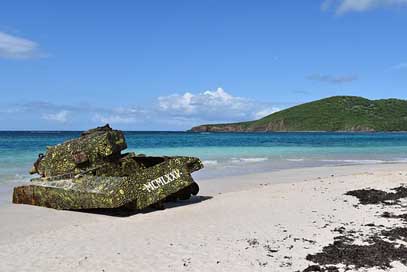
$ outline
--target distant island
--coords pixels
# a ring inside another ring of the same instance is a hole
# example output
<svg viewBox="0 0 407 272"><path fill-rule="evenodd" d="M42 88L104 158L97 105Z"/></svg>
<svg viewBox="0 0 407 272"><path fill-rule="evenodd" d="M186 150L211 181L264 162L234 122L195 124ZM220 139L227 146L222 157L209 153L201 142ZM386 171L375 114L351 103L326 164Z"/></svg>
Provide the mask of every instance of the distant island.
<svg viewBox="0 0 407 272"><path fill-rule="evenodd" d="M350 96L335 96L295 106L272 114L258 120L237 123L215 124L207 124L194 127L189 131L196 132L271 132L308 131L306 132L321 131L365 132L382 131L407 131L407 100L393 99L370 100L362 97Z"/></svg>

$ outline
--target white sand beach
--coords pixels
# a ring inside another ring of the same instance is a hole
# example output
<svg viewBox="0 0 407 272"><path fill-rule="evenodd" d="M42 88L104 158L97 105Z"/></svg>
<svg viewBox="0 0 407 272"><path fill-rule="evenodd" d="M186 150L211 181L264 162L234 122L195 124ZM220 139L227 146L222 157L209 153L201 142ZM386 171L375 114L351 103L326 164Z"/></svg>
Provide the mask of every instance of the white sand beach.
<svg viewBox="0 0 407 272"><path fill-rule="evenodd" d="M369 188L387 190L407 183L407 164L379 164L373 165L305 168L207 180L197 180L201 187L200 196L189 201L169 204L165 210L151 211L125 216L54 210L40 207L7 204L0 208L0 271L291 271L302 271L314 263L306 260L306 255L319 252L339 235L335 230L342 227L367 235L373 231L371 223L391 227L402 225L400 221L378 216L384 211L401 213L399 206L364 205L355 206L359 202L357 198L343 194L350 190ZM395 261L392 269L382 270L375 268L359 271L407 271L407 267Z"/></svg>

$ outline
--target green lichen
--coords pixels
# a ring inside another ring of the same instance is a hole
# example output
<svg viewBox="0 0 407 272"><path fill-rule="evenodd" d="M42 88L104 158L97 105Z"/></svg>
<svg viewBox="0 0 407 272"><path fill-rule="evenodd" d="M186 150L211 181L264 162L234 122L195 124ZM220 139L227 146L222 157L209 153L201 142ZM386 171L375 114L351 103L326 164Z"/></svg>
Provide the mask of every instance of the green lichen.
<svg viewBox="0 0 407 272"><path fill-rule="evenodd" d="M127 146L122 131L112 130L107 124L106 126L83 132L80 137L52 147L48 147L46 154L40 157L34 165L34 172L40 173L41 177L33 179L31 184L14 188L13 202L18 203L42 206L58 209L83 209L129 207L141 210L151 205L168 199L187 198L192 194L196 194L199 188L192 178L190 173L204 167L198 158L190 157L154 157L138 156L134 153L120 154Z"/></svg>

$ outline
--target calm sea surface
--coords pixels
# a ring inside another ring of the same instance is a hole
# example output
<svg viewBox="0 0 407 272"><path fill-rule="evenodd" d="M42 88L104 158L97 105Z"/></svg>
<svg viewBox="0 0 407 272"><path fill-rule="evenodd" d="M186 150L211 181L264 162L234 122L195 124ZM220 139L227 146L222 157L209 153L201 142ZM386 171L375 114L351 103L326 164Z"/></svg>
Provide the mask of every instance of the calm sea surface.
<svg viewBox="0 0 407 272"><path fill-rule="evenodd" d="M407 162L407 133L240 133L236 134L228 133L197 133L175 132L125 132L128 145L127 151L132 151L149 155L184 155L201 157L206 167L197 174L204 177L213 177L221 175L235 175L244 173L300 167L328 165L359 164L370 164L390 162ZM79 136L80 132L11 132L1 131L0 136L0 183L21 182L29 179L28 171L37 157L38 153L45 152L46 146L55 144Z"/></svg>

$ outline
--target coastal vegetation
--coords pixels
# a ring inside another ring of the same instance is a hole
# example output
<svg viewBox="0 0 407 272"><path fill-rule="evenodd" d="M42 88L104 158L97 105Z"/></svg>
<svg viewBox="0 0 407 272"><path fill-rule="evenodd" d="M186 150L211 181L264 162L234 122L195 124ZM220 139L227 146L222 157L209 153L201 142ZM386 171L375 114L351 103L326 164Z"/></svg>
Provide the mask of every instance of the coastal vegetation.
<svg viewBox="0 0 407 272"><path fill-rule="evenodd" d="M239 132L306 131L345 131L352 132L375 131L407 131L407 100L393 99L370 100L362 97L350 96L335 96L295 106L272 114L257 120L245 122L221 124L210 124L193 127L190 131L199 132Z"/></svg>

